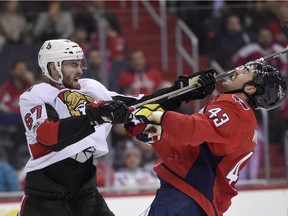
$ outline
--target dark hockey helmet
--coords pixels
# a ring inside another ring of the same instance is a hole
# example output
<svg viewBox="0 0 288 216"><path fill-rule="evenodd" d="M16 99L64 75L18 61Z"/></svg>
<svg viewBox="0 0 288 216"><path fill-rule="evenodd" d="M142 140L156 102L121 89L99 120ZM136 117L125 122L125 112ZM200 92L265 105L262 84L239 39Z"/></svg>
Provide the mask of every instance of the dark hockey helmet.
<svg viewBox="0 0 288 216"><path fill-rule="evenodd" d="M263 109L268 110L273 109L281 105L281 103L286 99L287 86L286 81L283 75L275 68L269 65L263 65L257 62L253 62L247 65L250 66L254 66L256 75L254 79L246 84L251 84L255 86L257 90L254 94L249 96L250 100L252 100L252 104L255 109Z"/></svg>

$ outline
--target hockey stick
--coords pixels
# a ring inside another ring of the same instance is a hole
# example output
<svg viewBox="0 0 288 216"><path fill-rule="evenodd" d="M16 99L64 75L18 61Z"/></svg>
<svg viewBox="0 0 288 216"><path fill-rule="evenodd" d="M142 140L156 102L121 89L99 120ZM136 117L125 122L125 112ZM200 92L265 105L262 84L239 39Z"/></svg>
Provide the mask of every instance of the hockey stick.
<svg viewBox="0 0 288 216"><path fill-rule="evenodd" d="M264 57L262 57L254 61L262 63L269 60L276 58L288 52L288 47L280 51L275 53L273 53ZM281 21L280 23L281 29L286 39L288 39L288 21ZM230 70L227 72L220 74L217 77L216 75L216 80L219 79L219 80L231 75L235 72L237 68ZM241 67L240 65L239 67Z"/></svg>
<svg viewBox="0 0 288 216"><path fill-rule="evenodd" d="M196 89L199 87L196 83L195 85L185 87L156 97L139 103L134 105L128 108L132 111L136 109L141 107L146 104L153 103L154 103L163 99L170 99L186 93ZM263 63L264 62L278 57L288 52L288 47L282 50L260 58L255 60L257 62ZM216 75L215 79L218 81L225 78L225 77L232 76L239 67L243 67L243 65L241 65L241 66L223 73L221 74ZM286 39L288 39L288 21L281 21L280 23L281 29Z"/></svg>
<svg viewBox="0 0 288 216"><path fill-rule="evenodd" d="M129 107L130 111L134 111L136 109L141 107L146 104L153 103L154 103L163 99L170 99L186 93L196 89L200 86L196 84L195 85L187 86L165 94L150 99L139 103ZM262 63L266 61L271 59L276 58L288 52L288 48L286 48L281 51L262 57L254 61ZM224 73L215 76L216 81L218 81L226 77L233 75L237 69L238 68L243 66L243 65L228 71Z"/></svg>
<svg viewBox="0 0 288 216"><path fill-rule="evenodd" d="M255 62L259 62L262 63L268 60L270 60L278 57L288 52L288 47L280 51L275 53L273 53L264 57L258 58L260 59L255 60ZM235 72L238 67L236 68L223 73L216 76L216 80L219 80L231 75L235 73ZM240 67L244 66L242 65L240 66L239 67Z"/></svg>

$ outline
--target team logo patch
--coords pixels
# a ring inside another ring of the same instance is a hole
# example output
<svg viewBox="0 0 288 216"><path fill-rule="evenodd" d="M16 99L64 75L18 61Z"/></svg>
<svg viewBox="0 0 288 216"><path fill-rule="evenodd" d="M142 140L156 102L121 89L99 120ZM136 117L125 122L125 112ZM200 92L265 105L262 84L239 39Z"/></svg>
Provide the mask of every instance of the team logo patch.
<svg viewBox="0 0 288 216"><path fill-rule="evenodd" d="M250 110L250 108L238 97L234 94L232 96L236 103L237 101L244 109L245 110Z"/></svg>
<svg viewBox="0 0 288 216"><path fill-rule="evenodd" d="M72 117L73 116L80 116L85 115L85 110L86 104L90 103L95 100L92 97L82 94L77 91L73 90L68 90L60 93L58 96L64 104L66 104L67 107Z"/></svg>

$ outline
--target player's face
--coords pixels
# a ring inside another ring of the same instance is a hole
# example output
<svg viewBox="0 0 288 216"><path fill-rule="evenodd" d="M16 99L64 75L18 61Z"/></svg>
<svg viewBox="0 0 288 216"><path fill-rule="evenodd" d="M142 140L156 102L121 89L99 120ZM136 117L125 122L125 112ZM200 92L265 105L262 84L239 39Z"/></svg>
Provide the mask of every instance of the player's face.
<svg viewBox="0 0 288 216"><path fill-rule="evenodd" d="M253 80L253 79L255 75L255 71L253 66L247 66L249 67L244 67L236 69L236 71L230 80L222 83L222 88L224 92L227 92L240 89L244 86L244 84L248 82L249 81Z"/></svg>
<svg viewBox="0 0 288 216"><path fill-rule="evenodd" d="M82 67L83 69L82 60L67 60L69 61L64 61L62 64L63 82L63 83L66 88L77 89L79 90L81 87L79 81L79 79L83 73Z"/></svg>

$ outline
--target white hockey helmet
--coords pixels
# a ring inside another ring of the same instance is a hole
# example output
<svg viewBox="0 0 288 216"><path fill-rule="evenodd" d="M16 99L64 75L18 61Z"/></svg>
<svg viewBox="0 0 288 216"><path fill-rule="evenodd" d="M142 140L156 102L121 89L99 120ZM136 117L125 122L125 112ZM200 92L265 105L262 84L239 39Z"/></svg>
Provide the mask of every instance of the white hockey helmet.
<svg viewBox="0 0 288 216"><path fill-rule="evenodd" d="M78 44L67 39L57 39L53 40L49 40L45 41L40 50L38 54L38 63L41 69L43 74L48 77L52 81L61 85L63 85L63 80L62 65L63 61L68 60L82 60L82 68L85 69L86 65L86 60L82 49ZM50 63L53 62L60 76L58 80L53 79L51 75L49 71L48 64Z"/></svg>

